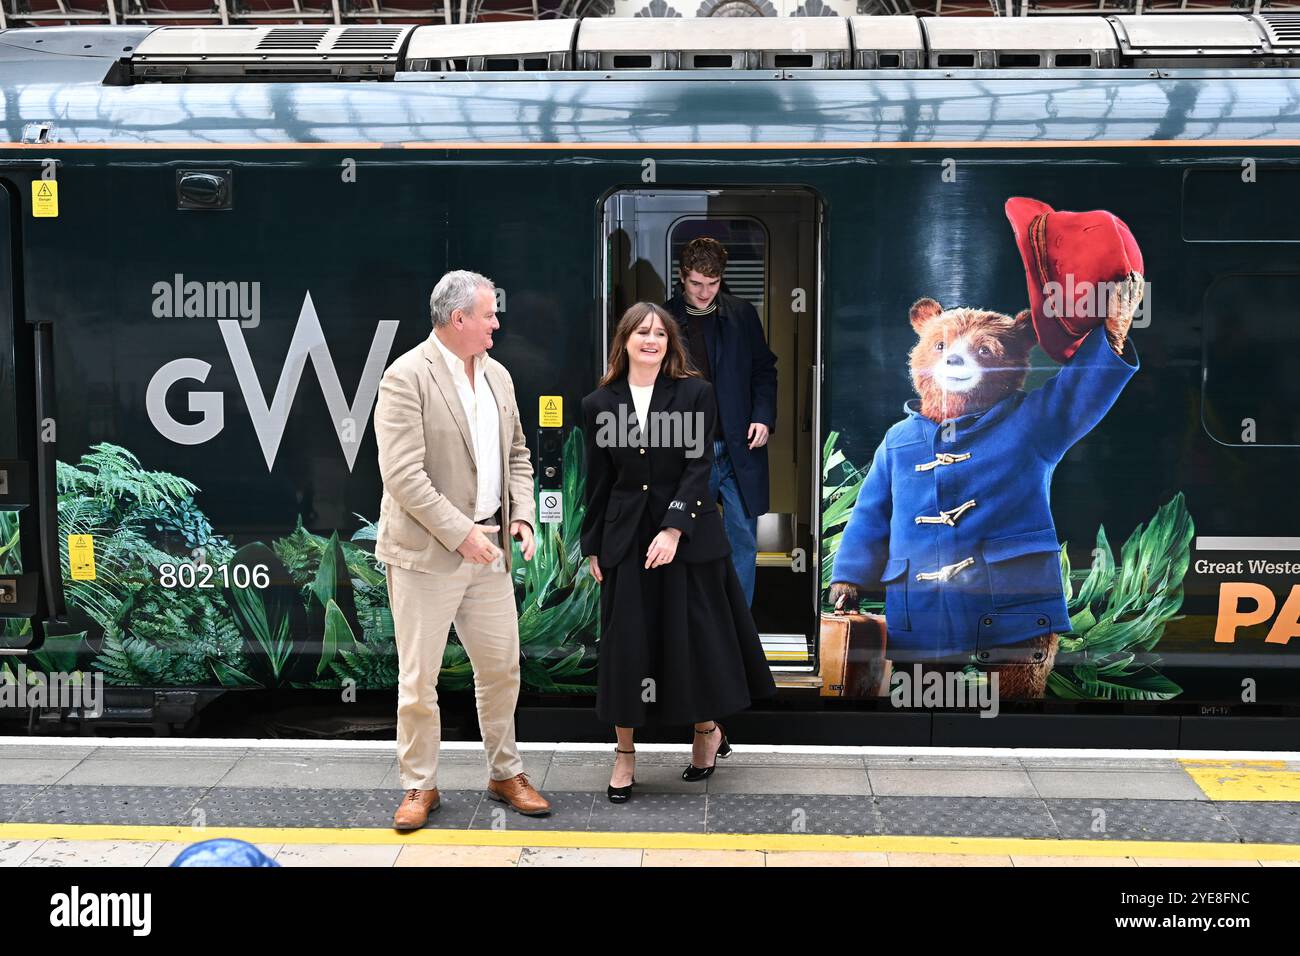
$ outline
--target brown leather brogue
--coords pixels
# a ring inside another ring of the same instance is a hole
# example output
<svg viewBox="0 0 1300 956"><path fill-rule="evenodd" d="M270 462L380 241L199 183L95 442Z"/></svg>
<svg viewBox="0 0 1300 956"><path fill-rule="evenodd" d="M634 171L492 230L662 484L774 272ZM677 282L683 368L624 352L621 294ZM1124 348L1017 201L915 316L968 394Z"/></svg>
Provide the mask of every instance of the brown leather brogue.
<svg viewBox="0 0 1300 956"><path fill-rule="evenodd" d="M437 789L422 790L413 788L408 790L394 817L394 828L398 830L411 830L420 828L426 823L429 813L440 807L440 795Z"/></svg>
<svg viewBox="0 0 1300 956"><path fill-rule="evenodd" d="M531 816L545 815L550 812L550 804L529 782L525 773L519 773L515 777L502 780L488 780L487 793L491 799L508 804L519 813Z"/></svg>

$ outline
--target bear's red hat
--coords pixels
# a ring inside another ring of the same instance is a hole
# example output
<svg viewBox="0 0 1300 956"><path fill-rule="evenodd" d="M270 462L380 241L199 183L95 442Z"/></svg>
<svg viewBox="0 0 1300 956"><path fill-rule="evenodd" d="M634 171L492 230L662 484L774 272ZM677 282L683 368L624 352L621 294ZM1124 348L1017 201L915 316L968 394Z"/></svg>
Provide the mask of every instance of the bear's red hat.
<svg viewBox="0 0 1300 956"><path fill-rule="evenodd" d="M1011 223L1025 268L1033 325L1040 345L1053 359L1062 362L1070 358L1090 330L1104 323L1106 317L1102 308L1085 308L1080 316L1070 315L1069 289L1079 290L1083 283L1095 284L1122 280L1133 272L1144 274L1141 252L1127 225L1112 213L1102 210L1083 212L1056 211L1046 204L1030 198L1012 197L1005 202L1005 212ZM1063 291L1059 299L1067 304L1066 315L1046 315L1047 285L1054 282Z"/></svg>

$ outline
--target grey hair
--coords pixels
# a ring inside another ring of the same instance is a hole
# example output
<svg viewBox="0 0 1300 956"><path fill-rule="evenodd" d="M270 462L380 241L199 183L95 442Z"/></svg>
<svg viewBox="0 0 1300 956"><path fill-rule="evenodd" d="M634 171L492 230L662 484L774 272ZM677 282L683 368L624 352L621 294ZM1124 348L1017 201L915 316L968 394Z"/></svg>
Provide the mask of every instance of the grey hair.
<svg viewBox="0 0 1300 956"><path fill-rule="evenodd" d="M466 270L452 270L443 275L434 288L430 297L430 310L433 327L439 327L447 325L453 312L458 309L468 311L472 308L477 290L483 288L494 290L494 285L490 279L478 273Z"/></svg>

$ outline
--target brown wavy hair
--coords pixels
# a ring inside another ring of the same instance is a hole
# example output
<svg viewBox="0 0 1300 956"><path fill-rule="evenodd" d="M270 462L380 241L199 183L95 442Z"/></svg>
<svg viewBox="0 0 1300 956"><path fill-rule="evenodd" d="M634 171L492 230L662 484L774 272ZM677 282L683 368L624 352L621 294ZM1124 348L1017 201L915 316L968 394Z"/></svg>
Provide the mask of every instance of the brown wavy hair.
<svg viewBox="0 0 1300 956"><path fill-rule="evenodd" d="M626 344L631 335L649 315L659 316L667 335L667 349L659 372L674 378L699 377L701 373L691 364L678 323L665 309L653 303L639 302L628 308L619 320L611 343L606 372L599 382L599 386L605 386L627 375L628 367Z"/></svg>
<svg viewBox="0 0 1300 956"><path fill-rule="evenodd" d="M683 279L693 270L709 278L721 278L725 272L729 256L724 244L711 237L697 237L686 244L680 255L680 272Z"/></svg>

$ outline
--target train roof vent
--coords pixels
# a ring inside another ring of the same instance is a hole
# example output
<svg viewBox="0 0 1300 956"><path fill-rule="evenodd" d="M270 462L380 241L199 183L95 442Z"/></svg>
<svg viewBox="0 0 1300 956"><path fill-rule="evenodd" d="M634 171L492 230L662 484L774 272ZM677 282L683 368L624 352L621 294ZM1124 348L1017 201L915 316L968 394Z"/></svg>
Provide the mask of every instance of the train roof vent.
<svg viewBox="0 0 1300 956"><path fill-rule="evenodd" d="M909 16L853 16L849 18L854 55L854 68L865 69L918 68L925 65L925 45L919 19Z"/></svg>
<svg viewBox="0 0 1300 956"><path fill-rule="evenodd" d="M1109 17L1119 40L1123 65L1136 67L1165 66L1187 67L1204 66L1260 66L1272 51L1265 26L1249 16L1238 14L1214 14L1162 15L1158 16L1122 15Z"/></svg>
<svg viewBox="0 0 1300 956"><path fill-rule="evenodd" d="M225 82L259 80L280 81L389 79L394 75L400 62L402 46L414 27L208 26L176 27L158 27L137 45L128 62L131 82Z"/></svg>
<svg viewBox="0 0 1300 956"><path fill-rule="evenodd" d="M1119 61L1119 48L1114 32L1105 18L1088 16L1044 16L1029 18L959 18L925 17L920 22L927 38L929 66L933 68L1060 68L1116 67Z"/></svg>
<svg viewBox="0 0 1300 956"><path fill-rule="evenodd" d="M588 18L581 20L577 40L578 68L586 70L799 69L838 69L848 67L850 54L849 27L845 17L788 18L766 17L678 18L623 18Z"/></svg>
<svg viewBox="0 0 1300 956"><path fill-rule="evenodd" d="M1300 14L1271 13L1258 15L1252 18L1262 26L1271 45L1275 51L1281 48L1295 49L1300 47Z"/></svg>
<svg viewBox="0 0 1300 956"><path fill-rule="evenodd" d="M572 51L578 20L569 19L528 22L494 22L416 27L407 48L405 70L417 72L452 72L481 71L498 72L560 70L572 69Z"/></svg>
<svg viewBox="0 0 1300 956"><path fill-rule="evenodd" d="M255 47L256 51L278 50L315 52L328 33L329 28L297 27L276 27L268 30L258 41Z"/></svg>

